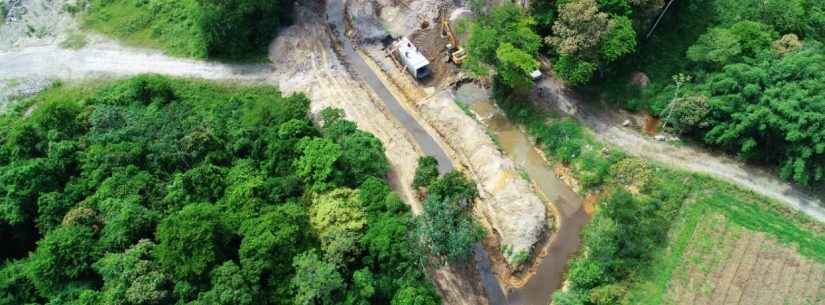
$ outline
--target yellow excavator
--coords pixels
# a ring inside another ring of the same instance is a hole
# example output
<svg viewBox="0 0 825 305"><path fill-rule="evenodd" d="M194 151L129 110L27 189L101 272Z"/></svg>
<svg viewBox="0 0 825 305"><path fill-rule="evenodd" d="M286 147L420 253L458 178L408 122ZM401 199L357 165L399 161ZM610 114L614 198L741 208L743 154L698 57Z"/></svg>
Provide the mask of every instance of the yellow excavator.
<svg viewBox="0 0 825 305"><path fill-rule="evenodd" d="M461 47L460 47L458 39L455 36L450 25L449 19L446 8L442 8L441 13L441 38L448 38L449 42L447 45L448 52L450 52L450 57L451 61L457 65L461 65L466 58L467 54L465 50Z"/></svg>

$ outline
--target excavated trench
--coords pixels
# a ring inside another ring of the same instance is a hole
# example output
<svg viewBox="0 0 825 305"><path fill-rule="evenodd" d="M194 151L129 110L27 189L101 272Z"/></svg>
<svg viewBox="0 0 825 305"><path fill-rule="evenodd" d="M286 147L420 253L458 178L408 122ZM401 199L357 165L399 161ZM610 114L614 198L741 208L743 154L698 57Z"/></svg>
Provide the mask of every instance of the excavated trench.
<svg viewBox="0 0 825 305"><path fill-rule="evenodd" d="M496 305L512 304L539 305L549 304L553 293L561 287L568 259L578 251L580 244L579 232L590 219L582 207L582 199L549 169L546 162L535 149L531 141L501 113L496 110L486 91L476 88L468 87L456 93L460 99L469 104L481 117L487 117L485 123L498 138L503 150L517 163L521 165L535 183L538 189L553 206L559 218L558 230L544 250L547 255L543 257L527 283L520 287L505 292L492 270L490 257L479 243L475 248L475 258L476 268L486 292L489 304ZM350 69L369 85L372 90L382 99L392 115L408 130L425 153L436 157L440 165L440 171L445 172L453 169L452 161L436 142L400 104L356 51L350 40L345 34L347 30L344 7L344 0L327 0L327 21L333 29L339 46L338 51Z"/></svg>
<svg viewBox="0 0 825 305"><path fill-rule="evenodd" d="M566 184L548 167L547 162L537 150L534 145L526 135L508 120L489 98L489 92L473 83L467 83L460 86L455 93L456 100L470 107L496 137L501 149L516 163L523 169L535 184L537 190L557 213L558 229L544 250L547 256L541 257L538 265L526 284L520 287L512 289L507 293L507 304L536 305L549 304L553 293L562 287L568 259L576 253L580 246L580 232L589 221L589 216L583 208L583 199Z"/></svg>
<svg viewBox="0 0 825 305"><path fill-rule="evenodd" d="M333 29L339 45L339 51L350 69L358 75L384 102L390 112L413 136L415 140L425 154L433 156L439 161L439 171L443 173L454 169L452 161L436 142L421 126L401 105L398 100L394 97L355 50L350 40L345 34L346 26L344 16L344 0L326 0L327 21ZM492 270L489 256L481 245L477 244L475 248L475 257L476 267L486 293L490 305L506 305L506 297Z"/></svg>

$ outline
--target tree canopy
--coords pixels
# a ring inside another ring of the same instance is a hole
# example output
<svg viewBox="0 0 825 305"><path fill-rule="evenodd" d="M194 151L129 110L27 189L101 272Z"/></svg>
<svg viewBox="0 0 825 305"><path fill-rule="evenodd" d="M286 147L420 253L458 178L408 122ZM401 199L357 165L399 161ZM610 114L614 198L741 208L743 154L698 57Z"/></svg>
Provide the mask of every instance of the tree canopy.
<svg viewBox="0 0 825 305"><path fill-rule="evenodd" d="M163 304L388 304L407 299L411 290L417 292L426 305L438 305L439 297L424 275L423 253L414 235L415 222L400 197L391 191L385 179L388 166L381 142L345 119L341 111L324 110L342 115L316 129L309 118L309 100L303 95L284 96L271 87L239 87L146 75L109 83L58 86L31 98L32 114L20 109L0 115L5 128L0 131L0 230L5 245L0 253L0 305L49 304L154 305Z"/></svg>

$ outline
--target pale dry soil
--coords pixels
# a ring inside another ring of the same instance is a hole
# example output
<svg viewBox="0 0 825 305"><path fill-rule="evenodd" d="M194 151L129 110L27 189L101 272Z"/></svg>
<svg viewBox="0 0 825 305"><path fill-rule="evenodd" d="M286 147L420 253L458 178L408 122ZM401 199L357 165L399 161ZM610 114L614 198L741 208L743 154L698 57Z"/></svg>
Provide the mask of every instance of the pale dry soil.
<svg viewBox="0 0 825 305"><path fill-rule="evenodd" d="M717 304L724 305L812 305L825 303L825 264L800 255L792 246L782 244L764 233L752 231L727 221L724 216L712 214L702 218L695 229L682 258L673 274L663 303L669 305Z"/></svg>

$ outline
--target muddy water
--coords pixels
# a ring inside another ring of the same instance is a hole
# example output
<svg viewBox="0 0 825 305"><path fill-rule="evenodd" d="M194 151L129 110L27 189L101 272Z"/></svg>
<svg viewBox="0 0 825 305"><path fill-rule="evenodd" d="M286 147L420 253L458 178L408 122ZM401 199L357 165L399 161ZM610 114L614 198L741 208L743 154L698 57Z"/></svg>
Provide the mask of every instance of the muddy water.
<svg viewBox="0 0 825 305"><path fill-rule="evenodd" d="M512 289L507 294L507 304L540 305L549 304L553 293L562 286L568 259L578 251L580 244L580 232L589 219L583 208L583 199L558 178L535 148L527 136L511 123L489 98L489 92L473 84L464 84L456 92L456 100L469 106L497 138L501 149L524 170L540 192L556 211L559 227L546 249L547 254L540 262L536 272L523 287Z"/></svg>

